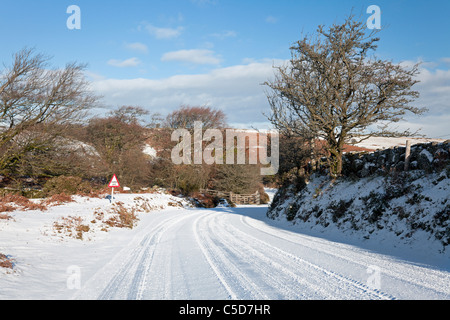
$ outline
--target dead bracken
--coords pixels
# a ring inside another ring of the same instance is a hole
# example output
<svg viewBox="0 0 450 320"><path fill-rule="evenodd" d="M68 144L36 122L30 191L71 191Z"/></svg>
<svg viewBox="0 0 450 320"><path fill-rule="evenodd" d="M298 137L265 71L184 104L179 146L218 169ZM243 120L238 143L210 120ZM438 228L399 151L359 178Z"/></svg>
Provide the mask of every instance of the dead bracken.
<svg viewBox="0 0 450 320"><path fill-rule="evenodd" d="M13 269L14 263L12 262L14 262L11 258L4 254L0 253L0 268L1 268Z"/></svg>

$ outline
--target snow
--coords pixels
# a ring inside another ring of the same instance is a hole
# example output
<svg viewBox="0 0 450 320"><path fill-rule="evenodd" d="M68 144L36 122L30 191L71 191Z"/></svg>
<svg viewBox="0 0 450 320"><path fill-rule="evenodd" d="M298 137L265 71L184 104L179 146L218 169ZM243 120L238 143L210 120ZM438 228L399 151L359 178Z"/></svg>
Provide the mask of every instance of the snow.
<svg viewBox="0 0 450 320"><path fill-rule="evenodd" d="M265 188L265 191L268 196L269 196L269 201L270 199L269 203L272 202L273 199L275 195L278 190L277 188Z"/></svg>
<svg viewBox="0 0 450 320"><path fill-rule="evenodd" d="M433 161L433 156L428 150L424 149L420 152L419 156L424 155L428 160L428 162L432 163Z"/></svg>
<svg viewBox="0 0 450 320"><path fill-rule="evenodd" d="M99 153L97 151L93 146L78 140L63 138L59 138L58 148L59 148L63 151L75 151L81 154L84 154L90 156L96 157L100 157Z"/></svg>
<svg viewBox="0 0 450 320"><path fill-rule="evenodd" d="M157 152L154 148L147 144L144 146L143 153L153 158L156 158L157 156Z"/></svg>
<svg viewBox="0 0 450 320"><path fill-rule="evenodd" d="M150 194L116 194L113 203L108 199L76 197L74 202L52 207L45 211L13 211L10 220L0 219L0 253L14 257L15 268L0 271L0 299L130 299L134 300L145 299L332 299L450 299L450 268L431 252L423 252L423 257L419 257L416 251L406 247L396 251L389 246L389 238L382 242L362 242L341 237L342 233L329 230L325 233L315 230L304 230L284 220L272 220L266 217L267 205L250 205L209 209L194 208L183 199L162 193ZM132 229L111 227L104 231L99 220L93 222L100 211L106 219L118 204L136 211L139 219ZM53 227L55 222L70 216L79 218L90 227L81 240L58 232ZM272 199L276 189L266 191Z"/></svg>
<svg viewBox="0 0 450 320"><path fill-rule="evenodd" d="M395 138L391 137L371 137L365 140L364 140L359 143L355 144L356 146L360 147L374 150L381 149L386 149L394 147L406 147L406 141L409 140L411 141L411 145L434 142L443 142L446 140L444 139L418 138L410 137L399 137Z"/></svg>

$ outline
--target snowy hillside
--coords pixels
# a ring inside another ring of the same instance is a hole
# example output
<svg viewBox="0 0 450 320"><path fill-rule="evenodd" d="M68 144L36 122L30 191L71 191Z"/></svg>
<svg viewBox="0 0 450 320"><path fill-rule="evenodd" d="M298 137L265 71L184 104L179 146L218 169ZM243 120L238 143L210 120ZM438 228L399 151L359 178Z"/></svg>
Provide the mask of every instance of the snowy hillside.
<svg viewBox="0 0 450 320"><path fill-rule="evenodd" d="M335 234L340 238L356 240L362 242L380 243L393 247L403 247L414 248L418 255L432 255L445 256L450 259L450 196L450 178L447 171L437 173L425 174L419 170L407 174L395 176L373 176L357 179L343 178L332 182L327 176L313 175L303 190L297 192L292 188L284 188L277 194L271 207L268 212L269 217L276 220L286 221L295 226L298 230L318 233Z"/></svg>

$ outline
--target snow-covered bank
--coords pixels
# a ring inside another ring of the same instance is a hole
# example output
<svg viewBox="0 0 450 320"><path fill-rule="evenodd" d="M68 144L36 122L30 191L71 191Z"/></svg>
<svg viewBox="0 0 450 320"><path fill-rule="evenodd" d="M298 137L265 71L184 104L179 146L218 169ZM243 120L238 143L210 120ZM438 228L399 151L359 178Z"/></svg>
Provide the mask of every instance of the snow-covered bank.
<svg viewBox="0 0 450 320"><path fill-rule="evenodd" d="M304 188L298 192L291 188L280 189L267 213L268 217L291 226L296 230L314 235L325 235L329 239L356 244L361 243L373 249L383 248L384 252L391 252L425 263L430 263L446 268L450 268L450 196L450 179L446 170L440 172L428 173L417 170L397 175L375 176L355 179L343 178L333 181L322 175L313 175Z"/></svg>
<svg viewBox="0 0 450 320"><path fill-rule="evenodd" d="M163 211L178 211L182 208L192 206L186 200L163 193L152 194L114 194L115 201L111 203L109 196L103 198L73 197L74 201L60 205L50 207L46 210L19 210L7 213L10 219L0 219L0 252L10 258L14 265L13 269L7 268L0 268L0 299L68 299L73 293L70 287L69 279L72 272L82 269L83 278L87 277L108 261L120 248L126 245L140 227L141 220ZM118 213L118 209L134 213L137 218L133 228L119 227L116 222L120 221ZM80 237L79 230L83 231Z"/></svg>

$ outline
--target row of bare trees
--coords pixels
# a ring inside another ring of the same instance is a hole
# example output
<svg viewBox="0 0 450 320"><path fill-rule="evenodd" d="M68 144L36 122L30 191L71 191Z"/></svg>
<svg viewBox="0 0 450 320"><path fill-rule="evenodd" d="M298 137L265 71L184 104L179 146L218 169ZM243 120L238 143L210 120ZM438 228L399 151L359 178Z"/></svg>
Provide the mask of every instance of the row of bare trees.
<svg viewBox="0 0 450 320"><path fill-rule="evenodd" d="M24 49L14 55L12 64L1 71L0 76L0 184L23 189L27 186L42 186L49 178L61 176L76 176L103 186L114 172L123 184L132 187L146 187L154 185L178 189L184 192L193 192L201 188L214 187L235 192L253 192L259 187L261 179L257 171L248 166L221 167L203 164L197 165L173 165L169 152L177 142L171 141L171 133L174 129L183 128L192 129L194 121L201 121L205 128L226 128L226 115L221 111L205 106L182 106L165 117L157 113L151 114L142 108L134 106L123 106L101 117L88 118L89 109L100 106L100 98L92 93L84 76L85 65L74 63L67 64L64 68L55 68L50 65L50 58L31 49ZM147 144L158 150L157 157L151 157L143 152Z"/></svg>

